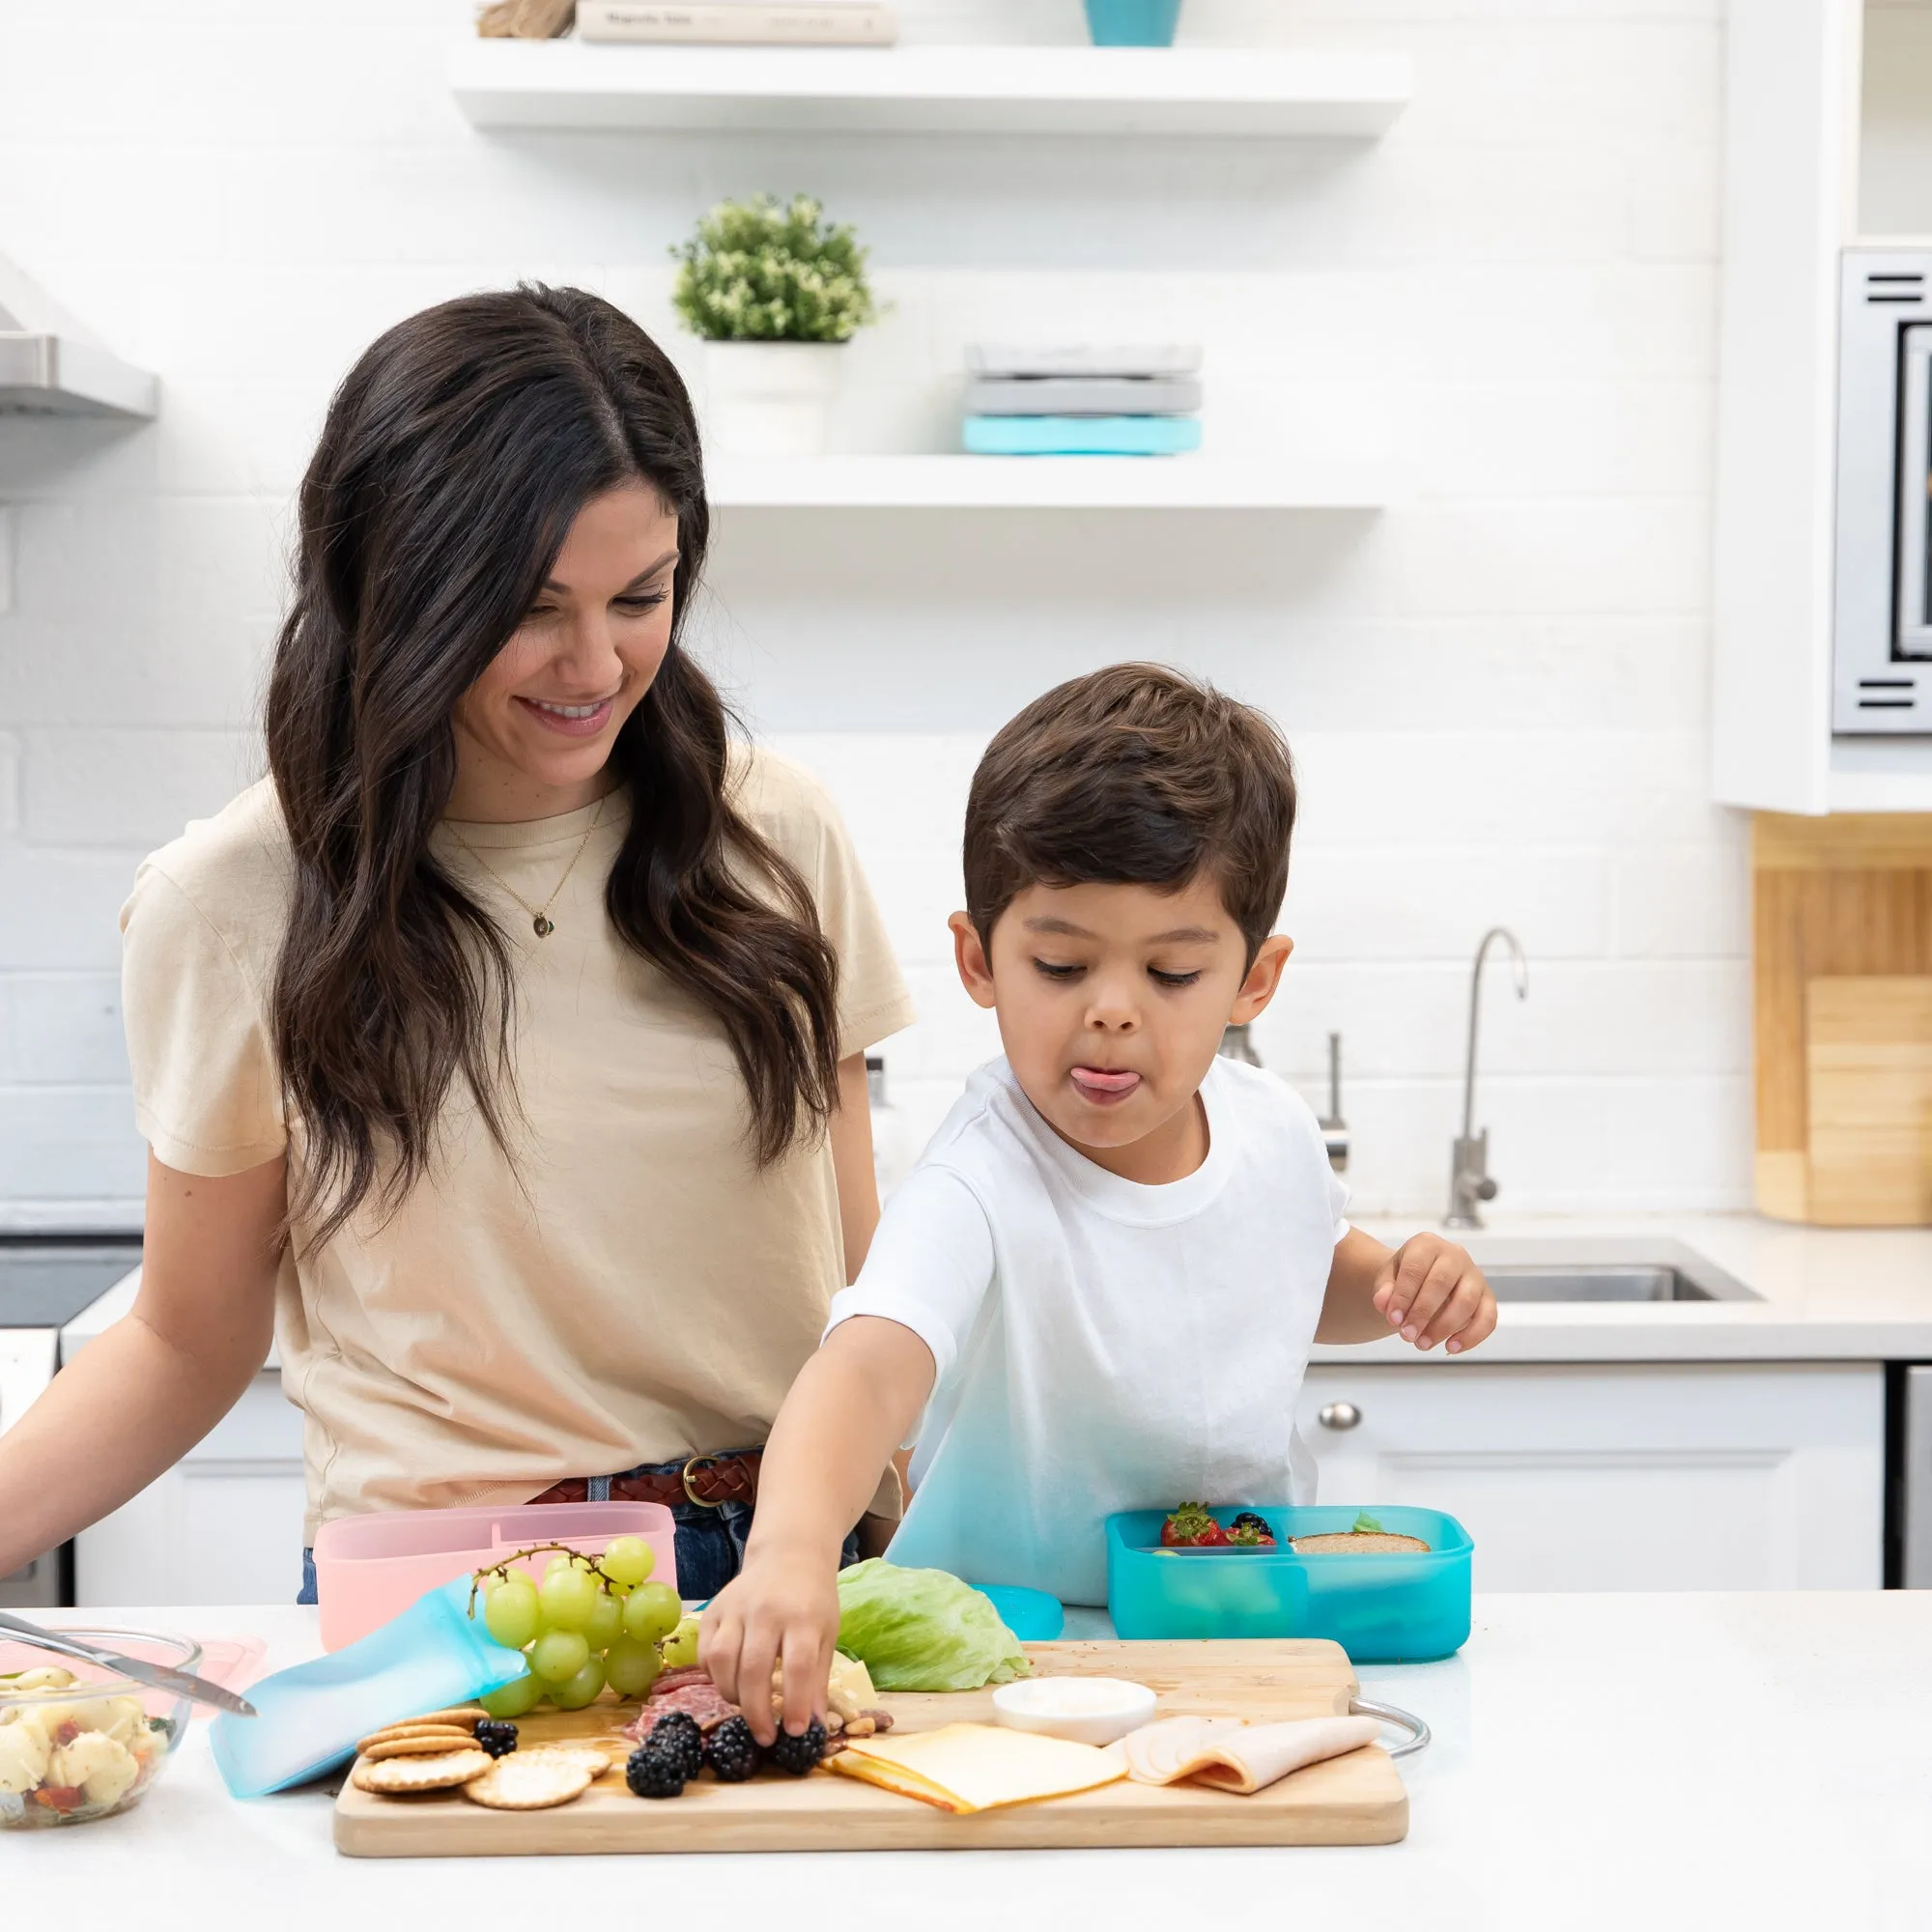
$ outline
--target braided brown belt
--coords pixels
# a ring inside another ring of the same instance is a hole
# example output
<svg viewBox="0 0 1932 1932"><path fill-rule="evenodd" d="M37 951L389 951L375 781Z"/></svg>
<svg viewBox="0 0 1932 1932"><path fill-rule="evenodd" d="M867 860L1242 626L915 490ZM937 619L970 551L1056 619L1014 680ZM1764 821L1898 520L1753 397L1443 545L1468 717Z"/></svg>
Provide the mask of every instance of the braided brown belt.
<svg viewBox="0 0 1932 1932"><path fill-rule="evenodd" d="M688 1502L715 1508L729 1502L755 1503L761 1452L755 1450L727 1456L693 1456L680 1470L644 1472L610 1478L610 1500L649 1502L669 1506ZM567 1478L529 1500L534 1504L580 1503L588 1500L589 1485L585 1478Z"/></svg>

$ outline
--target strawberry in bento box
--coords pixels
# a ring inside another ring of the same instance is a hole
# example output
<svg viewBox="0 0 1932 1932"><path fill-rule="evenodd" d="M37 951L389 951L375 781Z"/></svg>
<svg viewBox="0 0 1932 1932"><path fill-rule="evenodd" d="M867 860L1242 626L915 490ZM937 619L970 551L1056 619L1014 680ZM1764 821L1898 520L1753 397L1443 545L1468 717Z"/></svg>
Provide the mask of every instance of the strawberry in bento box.
<svg viewBox="0 0 1932 1932"><path fill-rule="evenodd" d="M1167 1517L1161 1527L1161 1546L1167 1548L1226 1548L1229 1542L1228 1534L1210 1513L1205 1503L1183 1503Z"/></svg>

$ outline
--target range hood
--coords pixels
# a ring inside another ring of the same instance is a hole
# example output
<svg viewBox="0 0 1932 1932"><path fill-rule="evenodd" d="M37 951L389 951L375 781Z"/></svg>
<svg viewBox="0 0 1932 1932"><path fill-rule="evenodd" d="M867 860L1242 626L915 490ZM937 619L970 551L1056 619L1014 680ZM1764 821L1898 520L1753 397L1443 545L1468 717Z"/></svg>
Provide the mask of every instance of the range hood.
<svg viewBox="0 0 1932 1932"><path fill-rule="evenodd" d="M0 254L0 413L78 414L145 418L156 413L157 379L115 356L6 257Z"/></svg>

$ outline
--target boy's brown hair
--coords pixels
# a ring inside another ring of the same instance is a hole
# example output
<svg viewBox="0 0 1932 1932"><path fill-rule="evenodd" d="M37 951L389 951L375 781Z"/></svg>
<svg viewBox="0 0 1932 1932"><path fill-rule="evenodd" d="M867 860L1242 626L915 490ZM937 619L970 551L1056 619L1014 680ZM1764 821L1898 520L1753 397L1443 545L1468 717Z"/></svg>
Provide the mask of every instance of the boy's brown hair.
<svg viewBox="0 0 1932 1932"><path fill-rule="evenodd" d="M1269 933L1284 897L1297 797L1287 741L1264 715L1179 671L1155 665L1129 662L1063 683L1029 704L993 738L975 774L967 807L963 858L968 912L983 945L990 947L993 924L1029 885L1137 884L1178 892L1203 871L1211 873L1253 958Z"/></svg>

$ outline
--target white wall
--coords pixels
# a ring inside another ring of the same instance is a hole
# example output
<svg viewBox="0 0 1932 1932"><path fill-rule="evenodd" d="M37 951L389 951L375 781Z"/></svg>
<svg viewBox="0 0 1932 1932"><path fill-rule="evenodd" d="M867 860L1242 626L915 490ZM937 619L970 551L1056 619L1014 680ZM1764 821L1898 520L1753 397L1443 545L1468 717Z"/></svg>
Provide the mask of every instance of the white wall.
<svg viewBox="0 0 1932 1932"><path fill-rule="evenodd" d="M528 274L598 287L668 334L664 248L719 194L810 186L861 227L895 313L859 351L840 439L850 445L925 447L947 433L959 338L1095 327L1197 328L1210 346L1208 435L1396 436L1414 469L1414 499L1381 517L724 514L705 645L757 726L826 773L850 813L926 1017L888 1053L901 1099L929 1120L990 1040L944 964L964 782L985 734L1049 679L1130 654L1186 662L1274 711L1297 747L1306 799L1286 923L1300 944L1283 998L1260 1030L1264 1055L1317 1094L1326 1031L1346 1034L1358 1199L1378 1209L1439 1211L1457 1101L1468 956L1486 925L1513 923L1533 961L1528 1004L1492 988L1481 1109L1510 1207L1741 1207L1750 1143L1743 823L1706 803L1707 548L1721 6L1695 0L1186 0L1189 38L1404 46L1418 62L1415 104L1379 146L494 136L471 130L445 96L440 65L462 0L94 0L86 9L0 0L0 246L164 383L161 420L145 430L0 421L0 503L14 506L13 607L0 616L0 1212L14 1220L130 1216L141 1180L116 1015L116 910L138 858L257 769L250 719L280 594L290 496L329 387L377 329L434 298ZM1077 39L1075 0L900 0L910 36Z"/></svg>

